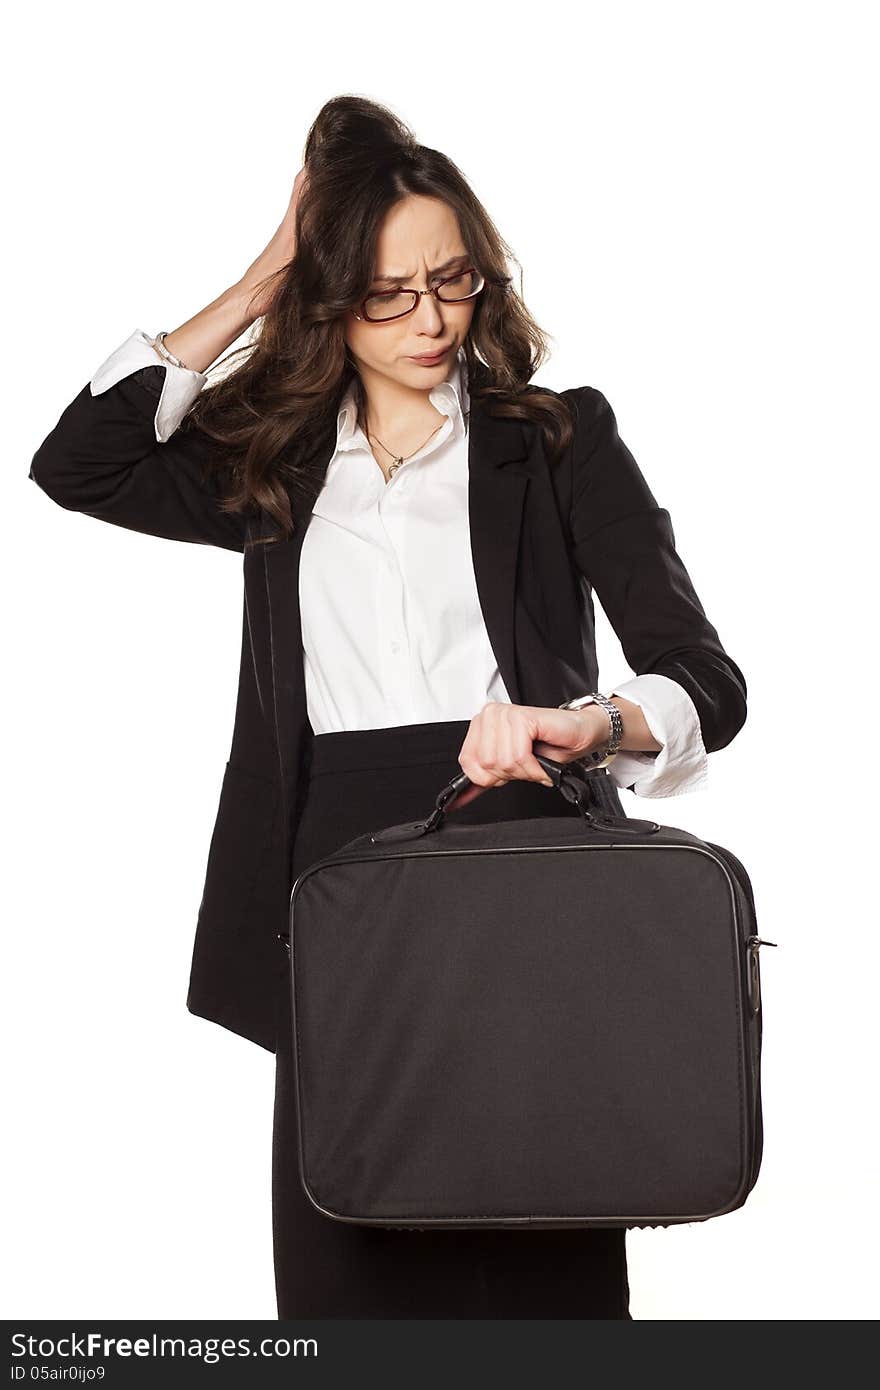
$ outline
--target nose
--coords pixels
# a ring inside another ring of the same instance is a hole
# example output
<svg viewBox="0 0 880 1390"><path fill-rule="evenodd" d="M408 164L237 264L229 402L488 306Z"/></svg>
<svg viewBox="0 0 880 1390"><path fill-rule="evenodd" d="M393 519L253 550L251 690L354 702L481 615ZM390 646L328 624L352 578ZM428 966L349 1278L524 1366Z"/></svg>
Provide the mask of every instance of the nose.
<svg viewBox="0 0 880 1390"><path fill-rule="evenodd" d="M435 335L443 330L444 322L440 305L435 295L421 295L418 305L411 316L415 321L416 328L428 333Z"/></svg>

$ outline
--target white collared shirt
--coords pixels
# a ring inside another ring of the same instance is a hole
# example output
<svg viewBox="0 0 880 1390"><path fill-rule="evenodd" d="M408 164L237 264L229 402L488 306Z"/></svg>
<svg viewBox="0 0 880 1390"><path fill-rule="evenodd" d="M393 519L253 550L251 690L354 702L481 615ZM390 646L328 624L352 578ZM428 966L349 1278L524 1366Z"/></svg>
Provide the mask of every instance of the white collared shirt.
<svg viewBox="0 0 880 1390"><path fill-rule="evenodd" d="M300 564L299 591L308 718L315 733L473 718L488 700L511 701L490 644L477 593L470 543L468 508L468 398L465 354L461 348L443 381L432 389L428 399L445 418L440 428L387 482L355 417L353 392L350 388L338 411L336 445L304 539ZM607 691L637 703L662 750L656 753L621 750L607 761L614 784L643 796L673 796L704 786L709 768L695 705L683 687L666 675L647 673L623 680ZM170 438L207 381L207 375L165 363L166 373L154 423L158 443ZM162 363L147 334L138 329L95 371L90 388L95 396L142 366Z"/></svg>

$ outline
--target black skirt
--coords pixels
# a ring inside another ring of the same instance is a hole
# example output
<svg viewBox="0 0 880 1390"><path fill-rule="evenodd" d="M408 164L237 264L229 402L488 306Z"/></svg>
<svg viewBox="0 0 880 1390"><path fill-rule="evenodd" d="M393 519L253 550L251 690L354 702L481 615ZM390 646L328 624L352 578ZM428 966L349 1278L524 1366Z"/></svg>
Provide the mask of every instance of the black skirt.
<svg viewBox="0 0 880 1390"><path fill-rule="evenodd" d="M286 976L280 994L272 1159L272 1213L278 1318L630 1318L624 1228L565 1230L446 1229L422 1231L360 1226L325 1218L309 1201L299 1179L288 982ZM429 815L439 791L462 770L457 759L470 723L464 720L315 735L306 798L294 846L291 883L304 868L365 831ZM447 813L465 823L579 813L553 788L518 780L482 792L471 804ZM593 796L598 805L619 815L624 814L615 786L603 776Z"/></svg>

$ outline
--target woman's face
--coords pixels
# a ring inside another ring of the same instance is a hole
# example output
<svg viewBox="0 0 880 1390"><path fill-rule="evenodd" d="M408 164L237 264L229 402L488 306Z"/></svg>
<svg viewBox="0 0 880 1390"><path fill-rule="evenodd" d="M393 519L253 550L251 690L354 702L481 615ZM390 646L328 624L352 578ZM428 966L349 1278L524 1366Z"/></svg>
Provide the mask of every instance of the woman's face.
<svg viewBox="0 0 880 1390"><path fill-rule="evenodd" d="M440 302L435 295L422 295L415 311L384 323L359 320L352 311L345 315L345 339L365 383L376 376L392 379L396 383L428 391L447 376L452 359L468 333L477 299L457 303ZM368 290L375 292L399 288L426 289L470 263L455 213L440 199L411 195L394 206L386 216L378 238L374 280ZM425 365L413 360L415 356L446 350L436 364Z"/></svg>

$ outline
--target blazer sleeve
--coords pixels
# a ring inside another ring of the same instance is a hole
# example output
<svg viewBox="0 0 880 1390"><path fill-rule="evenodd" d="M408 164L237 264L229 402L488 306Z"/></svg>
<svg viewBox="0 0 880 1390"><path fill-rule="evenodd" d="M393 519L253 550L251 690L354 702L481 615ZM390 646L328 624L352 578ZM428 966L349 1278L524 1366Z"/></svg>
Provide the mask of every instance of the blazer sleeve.
<svg viewBox="0 0 880 1390"><path fill-rule="evenodd" d="M158 361L129 369L128 373L95 391L94 379L80 390L33 456L28 475L58 505L128 529L169 539L244 551L246 516L222 512L216 446L200 431L175 428L165 442L157 442L158 405L165 399L165 373L173 369Z"/></svg>
<svg viewBox="0 0 880 1390"><path fill-rule="evenodd" d="M576 566L594 590L619 639L628 664L636 674L657 673L677 682L689 696L698 715L703 745L707 753L726 747L746 721L747 689L743 672L725 650L698 596L676 546L670 513L658 504L628 447L619 436L615 415L605 396L596 388L584 387L571 394L577 418L572 453L571 512L569 517Z"/></svg>

